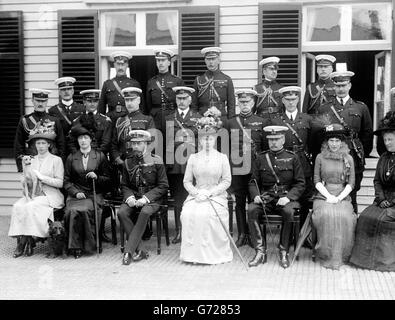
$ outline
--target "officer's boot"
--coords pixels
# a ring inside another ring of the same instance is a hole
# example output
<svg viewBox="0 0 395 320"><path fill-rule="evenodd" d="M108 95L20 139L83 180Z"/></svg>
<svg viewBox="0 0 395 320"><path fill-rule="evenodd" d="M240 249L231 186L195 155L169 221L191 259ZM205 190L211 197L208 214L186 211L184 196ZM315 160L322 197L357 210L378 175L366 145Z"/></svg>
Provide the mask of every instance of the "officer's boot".
<svg viewBox="0 0 395 320"><path fill-rule="evenodd" d="M181 241L181 230L180 213L181 209L180 208L175 206L174 208L175 220L175 228L176 234L172 241L173 244L180 243Z"/></svg>
<svg viewBox="0 0 395 320"><path fill-rule="evenodd" d="M288 250L286 250L281 244L279 247L279 261L280 265L284 268L288 268L290 264L289 261L289 257Z"/></svg>
<svg viewBox="0 0 395 320"><path fill-rule="evenodd" d="M256 253L253 259L248 263L249 267L253 267L257 266L262 263L263 264L267 262L266 246L266 242L262 236L262 235L259 224L257 220L249 220L248 223L251 235L251 239L253 243Z"/></svg>
<svg viewBox="0 0 395 320"><path fill-rule="evenodd" d="M249 243L249 236L247 233L248 228L246 220L246 213L245 211L246 199L244 196L236 194L235 196L236 198L236 208L235 206L236 219L238 234L238 238L235 243L237 247L240 247L245 245Z"/></svg>

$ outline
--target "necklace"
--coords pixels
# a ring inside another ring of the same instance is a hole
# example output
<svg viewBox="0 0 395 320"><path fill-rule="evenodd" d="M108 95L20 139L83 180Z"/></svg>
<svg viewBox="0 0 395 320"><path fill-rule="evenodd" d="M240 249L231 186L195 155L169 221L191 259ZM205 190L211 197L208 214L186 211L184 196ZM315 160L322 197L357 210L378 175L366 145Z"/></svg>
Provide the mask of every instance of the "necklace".
<svg viewBox="0 0 395 320"><path fill-rule="evenodd" d="M391 171L395 166L395 164L394 164L390 166L390 162L393 162L392 158L390 161L388 161L387 169L386 174L387 177L389 177L391 173Z"/></svg>

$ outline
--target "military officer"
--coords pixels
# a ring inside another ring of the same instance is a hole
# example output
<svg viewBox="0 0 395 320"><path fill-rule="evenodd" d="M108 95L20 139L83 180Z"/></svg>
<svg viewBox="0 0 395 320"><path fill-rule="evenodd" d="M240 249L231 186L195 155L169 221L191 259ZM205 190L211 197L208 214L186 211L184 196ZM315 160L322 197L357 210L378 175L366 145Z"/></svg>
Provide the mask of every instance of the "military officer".
<svg viewBox="0 0 395 320"><path fill-rule="evenodd" d="M313 172L312 163L312 159L310 151L311 140L312 116L306 114L298 111L298 107L301 93L301 88L297 86L287 86L279 89L279 93L282 94L282 102L285 107L285 112L274 116L271 120L271 124L274 125L286 126L289 130L285 134L285 139L284 148L294 152L298 157L303 169L305 180L305 191L300 199L301 207L301 223L303 223L308 213L309 208L312 204L312 199L314 188L315 190L312 180Z"/></svg>
<svg viewBox="0 0 395 320"><path fill-rule="evenodd" d="M126 73L129 61L133 57L130 53L123 51L115 51L110 55L110 60L114 62L114 67L116 71L116 75L114 78L107 80L103 83L98 109L99 113L105 114L110 117L113 123L115 123L116 119L127 114L125 107L125 103L121 89L128 87L136 87L141 88L140 83L135 79L127 77Z"/></svg>
<svg viewBox="0 0 395 320"><path fill-rule="evenodd" d="M165 136L165 118L168 114L173 113L176 108L176 100L174 92L172 89L177 86L184 86L184 81L180 78L171 74L169 70L172 58L176 55L171 50L167 49L157 49L159 50L154 50L157 68L158 68L158 74L149 80L147 84L146 101L146 109L145 114L150 114L153 118L155 123L155 127L160 130Z"/></svg>
<svg viewBox="0 0 395 320"><path fill-rule="evenodd" d="M235 193L236 204L235 209L238 234L238 238L235 244L239 247L247 244L251 245L248 227L246 217L246 202L248 194L248 186L251 176L251 163L255 160L257 155L263 150L264 144L263 127L269 124L268 121L252 113L252 109L255 103L256 91L251 89L240 89L235 92L237 99L240 113L227 121L226 125L227 129L230 133L230 139L231 151L230 160L232 171L232 181L231 190Z"/></svg>
<svg viewBox="0 0 395 320"><path fill-rule="evenodd" d="M343 125L346 131L346 142L350 149L350 153L354 160L355 168L355 184L354 188L350 194L355 213L358 213L358 208L356 200L356 194L360 188L365 166L365 155L369 155L372 150L373 140L373 135L372 120L367 106L362 102L354 100L348 95L351 88L351 78L355 73L351 71L343 71L341 72L333 72L330 76L334 82L336 97L333 101L327 102L319 107L318 112L324 119L329 119L329 123L339 123Z"/></svg>
<svg viewBox="0 0 395 320"><path fill-rule="evenodd" d="M259 66L262 66L262 70L264 78L264 81L254 86L254 89L258 92L256 104L253 110L253 112L262 117L270 118L271 115L279 113L283 111L283 106L281 100L281 94L277 91L283 86L276 81L279 66L280 58L273 56L262 59L259 63Z"/></svg>
<svg viewBox="0 0 395 320"><path fill-rule="evenodd" d="M335 94L334 84L330 76L333 71L333 65L336 60L335 56L329 55L318 55L315 57L317 69L318 80L313 83L308 84L306 92L303 103L303 107L302 109L304 113L310 114L314 115L318 113L318 108L324 103L330 101L334 99L336 95Z"/></svg>
<svg viewBox="0 0 395 320"><path fill-rule="evenodd" d="M177 109L173 113L166 116L167 133L166 140L166 145L167 173L171 195L174 199L175 228L176 234L172 242L173 244L181 242L181 228L180 215L183 203L189 194L185 189L183 183L184 175L186 167L186 162L189 155L197 151L197 137L196 122L202 116L197 112L190 108L192 100L193 88L182 86L178 86L173 88L176 98ZM178 157L181 152L183 154Z"/></svg>
<svg viewBox="0 0 395 320"><path fill-rule="evenodd" d="M155 129L153 118L149 115L144 115L141 111L139 106L140 106L142 90L136 87L129 87L122 89L122 95L125 101L126 105L127 114L117 119L112 133L111 150L111 159L119 166L123 165L123 163L127 155L127 150L131 151L130 143L129 138L128 138L130 131L139 129L142 130L150 130Z"/></svg>
<svg viewBox="0 0 395 320"><path fill-rule="evenodd" d="M49 108L48 113L52 116L57 117L60 121L63 130L63 134L67 143L67 138L72 125L73 120L85 112L85 107L78 103L73 100L74 92L74 84L76 81L76 79L72 77L60 77L53 82L57 85L59 93L59 103ZM66 148L66 152L68 155L71 151Z"/></svg>
<svg viewBox="0 0 395 320"><path fill-rule="evenodd" d="M249 184L250 197L254 200L248 206L248 223L252 240L256 253L255 257L249 262L249 266L256 266L261 263L266 263L267 259L266 250L266 243L261 231L259 224L259 216L264 215L268 213L281 215L283 219L283 224L281 230L279 249L279 259L280 265L284 268L289 267L289 259L288 255L293 218L295 209L300 208L299 200L305 189L305 183L303 170L298 157L295 153L284 149L285 137L285 132L289 128L282 126L267 126L263 129L270 134L267 135L269 146L269 150L265 151L258 155L257 160L253 163L251 180Z"/></svg>
<svg viewBox="0 0 395 320"><path fill-rule="evenodd" d="M92 148L102 152L106 155L110 150L111 141L112 135L112 123L110 118L98 112L97 108L100 97L101 90L97 89L90 89L79 92L83 98L83 102L86 110L84 114L80 116L73 121L73 126L80 124L80 125L92 127L92 125L95 129L94 139L92 142ZM78 149L75 139L69 138L70 144L69 148L72 152L76 152Z"/></svg>
<svg viewBox="0 0 395 320"><path fill-rule="evenodd" d="M65 140L61 124L58 118L48 114L46 111L48 100L49 90L32 88L29 90L32 94L32 101L34 109L32 113L22 116L17 126L14 144L14 150L18 172L22 172L22 168L21 157L28 154L33 155L38 154L34 147L34 146L27 142L29 135L40 127L49 127L56 133L56 137L54 143L50 148L52 153L59 156L64 160L66 156L65 151Z"/></svg>
<svg viewBox="0 0 395 320"><path fill-rule="evenodd" d="M152 140L149 132L144 130L135 130L131 132L130 138L131 146L133 150L130 157L126 159L123 165L123 171L121 184L123 193L123 202L119 210L118 215L120 222L128 237L122 261L123 265L128 265L133 261L137 262L148 257L147 252L137 249L140 243L145 229L151 215L159 210L164 198L167 194L168 188L168 184L165 167L162 160L159 156L147 152L147 143Z"/></svg>
<svg viewBox="0 0 395 320"><path fill-rule="evenodd" d="M220 112L223 118L232 118L235 114L235 101L233 81L229 76L220 71L219 64L220 66L220 59L221 47L206 47L201 50L201 52L204 56L206 65L208 70L203 74L197 77L194 82L193 87L195 91L192 102L192 107L198 109L196 110L203 116L209 109L216 113Z"/></svg>

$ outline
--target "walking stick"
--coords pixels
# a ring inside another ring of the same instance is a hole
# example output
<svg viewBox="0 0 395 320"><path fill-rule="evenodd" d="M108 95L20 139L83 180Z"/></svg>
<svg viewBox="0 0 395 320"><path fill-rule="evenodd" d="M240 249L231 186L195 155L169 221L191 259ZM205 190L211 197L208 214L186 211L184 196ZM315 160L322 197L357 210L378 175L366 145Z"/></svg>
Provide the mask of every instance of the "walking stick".
<svg viewBox="0 0 395 320"><path fill-rule="evenodd" d="M93 200L95 215L95 222L96 240L96 245L97 257L99 257L99 231L98 218L97 207L96 192L95 183L95 179L92 179L93 189Z"/></svg>
<svg viewBox="0 0 395 320"><path fill-rule="evenodd" d="M243 264L247 271L249 270L247 264L243 258L234 241L226 227L221 219L218 214L215 208L212 203L212 201L217 202L209 198L208 199L210 204L219 220L225 232L228 237L234 248L241 260Z"/></svg>

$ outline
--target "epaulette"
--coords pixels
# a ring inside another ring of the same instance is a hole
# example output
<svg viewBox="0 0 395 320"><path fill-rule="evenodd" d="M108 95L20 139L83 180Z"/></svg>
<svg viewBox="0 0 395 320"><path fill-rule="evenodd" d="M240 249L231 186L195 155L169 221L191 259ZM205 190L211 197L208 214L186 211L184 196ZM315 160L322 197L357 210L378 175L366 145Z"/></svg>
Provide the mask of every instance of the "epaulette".
<svg viewBox="0 0 395 320"><path fill-rule="evenodd" d="M100 113L99 114L102 118L103 116L106 121L110 121L111 123L111 119L107 116Z"/></svg>
<svg viewBox="0 0 395 320"><path fill-rule="evenodd" d="M293 155L295 155L297 154L293 151L286 149L284 149L284 152L287 152Z"/></svg>
<svg viewBox="0 0 395 320"><path fill-rule="evenodd" d="M355 102L359 104L365 105L366 107L366 104L364 102L356 100L352 100Z"/></svg>

